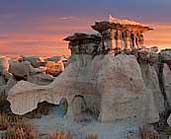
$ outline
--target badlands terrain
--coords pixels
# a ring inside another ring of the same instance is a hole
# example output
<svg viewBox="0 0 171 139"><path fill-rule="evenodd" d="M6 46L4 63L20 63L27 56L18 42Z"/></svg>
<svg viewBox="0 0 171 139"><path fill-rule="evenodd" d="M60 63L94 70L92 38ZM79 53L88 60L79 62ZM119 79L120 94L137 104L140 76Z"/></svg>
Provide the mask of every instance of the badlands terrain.
<svg viewBox="0 0 171 139"><path fill-rule="evenodd" d="M171 124L171 116L170 118L171 109L171 49L160 50L156 47L147 48L143 45L143 32L153 29L150 27L126 20L120 20L110 17L110 21L97 22L91 27L100 33L94 34L77 33L64 39L68 42L71 53L71 57L59 56L44 58L34 56L26 57L22 56L15 59L3 56L0 57L0 108L1 112L0 121L1 139L48 139L98 139L169 139L171 132L170 128Z"/></svg>

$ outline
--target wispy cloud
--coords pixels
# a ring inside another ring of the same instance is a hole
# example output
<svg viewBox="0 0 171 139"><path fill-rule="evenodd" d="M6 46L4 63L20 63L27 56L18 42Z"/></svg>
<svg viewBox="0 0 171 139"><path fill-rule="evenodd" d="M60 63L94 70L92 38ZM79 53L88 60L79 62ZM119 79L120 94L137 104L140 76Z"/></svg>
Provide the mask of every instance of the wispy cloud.
<svg viewBox="0 0 171 139"><path fill-rule="evenodd" d="M64 16L66 17L60 17L56 19L58 20L80 20L80 18L72 16Z"/></svg>

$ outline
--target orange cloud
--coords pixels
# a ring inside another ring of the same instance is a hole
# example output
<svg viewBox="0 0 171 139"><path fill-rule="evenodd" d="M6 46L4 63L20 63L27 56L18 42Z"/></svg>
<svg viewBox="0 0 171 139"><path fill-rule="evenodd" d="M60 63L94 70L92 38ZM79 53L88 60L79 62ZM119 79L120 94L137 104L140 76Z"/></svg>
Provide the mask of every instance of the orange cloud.
<svg viewBox="0 0 171 139"><path fill-rule="evenodd" d="M160 49L167 48L171 48L171 24L161 24L157 23L159 24L154 24L155 28L155 30L148 32L145 34L145 42L147 46L154 46L154 45L159 47Z"/></svg>
<svg viewBox="0 0 171 139"><path fill-rule="evenodd" d="M81 18L81 19L74 17L60 17L62 18L51 17L47 16L49 17L41 17L29 22L25 24L25 28L20 30L16 32L9 32L2 34L0 34L0 54L3 55L35 55L46 56L70 54L70 53L67 48L67 43L63 41L63 38L75 32L93 32L93 31L90 26L91 25L92 25L95 20L96 19ZM166 24L154 23L155 30L153 31L147 32L145 35L145 44L148 46L158 46L161 48L171 47L171 24Z"/></svg>
<svg viewBox="0 0 171 139"><path fill-rule="evenodd" d="M0 37L0 45L1 55L38 55L42 56L59 55L64 55L64 54L68 55L69 53L66 42L63 41L64 36L62 35L38 35L28 34L24 34L20 33L22 34L12 34L8 36L4 37Z"/></svg>

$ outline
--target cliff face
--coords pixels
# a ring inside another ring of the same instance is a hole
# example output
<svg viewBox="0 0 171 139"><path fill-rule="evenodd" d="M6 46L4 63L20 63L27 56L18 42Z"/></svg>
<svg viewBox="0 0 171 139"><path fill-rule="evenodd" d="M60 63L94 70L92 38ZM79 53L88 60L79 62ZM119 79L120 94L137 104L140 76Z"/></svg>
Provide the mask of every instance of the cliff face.
<svg viewBox="0 0 171 139"><path fill-rule="evenodd" d="M158 113L159 111L156 110L156 106L154 102L154 98L153 93L146 84L143 78L140 66L137 61L135 56L131 55L126 55L123 54L119 55L115 56L117 57L107 56L104 60L104 64L101 72L104 73L99 76L99 80L98 80L100 84L99 86L104 86L104 88L102 92L101 91L102 97L102 113L101 117L103 121L113 120L120 119L126 119L133 120L139 123L145 123L154 122L158 120L159 120Z"/></svg>
<svg viewBox="0 0 171 139"><path fill-rule="evenodd" d="M139 65L135 56L133 55L120 54L116 56L112 54L108 54L106 55L98 55L94 57L90 55L73 55L71 62L62 74L57 77L54 82L47 86L40 86L26 82L22 81L18 83L10 90L8 98L11 104L11 108L14 113L22 115L31 111L35 109L38 103L45 101L55 104L59 104L62 98L66 98L69 105L67 113L68 116L76 117L79 114L86 110L92 111L92 113L100 113L99 118L102 121L128 120L130 120L139 123L150 123L159 121L159 114L163 109L163 103L159 89L157 78L157 74L150 65L148 69L144 69L144 67ZM76 107L83 104L84 108ZM80 102L80 95L83 99ZM148 71L148 75L144 74ZM152 88L155 87L155 90Z"/></svg>

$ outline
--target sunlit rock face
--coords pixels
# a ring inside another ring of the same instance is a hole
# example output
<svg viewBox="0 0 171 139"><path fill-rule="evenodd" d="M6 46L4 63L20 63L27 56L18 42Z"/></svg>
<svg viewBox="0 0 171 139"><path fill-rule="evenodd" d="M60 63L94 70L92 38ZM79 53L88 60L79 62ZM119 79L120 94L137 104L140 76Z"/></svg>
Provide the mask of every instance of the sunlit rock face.
<svg viewBox="0 0 171 139"><path fill-rule="evenodd" d="M64 71L64 64L61 60L57 62L48 61L46 65L45 64L46 70L46 74L51 74L49 75L57 76L62 72Z"/></svg>

